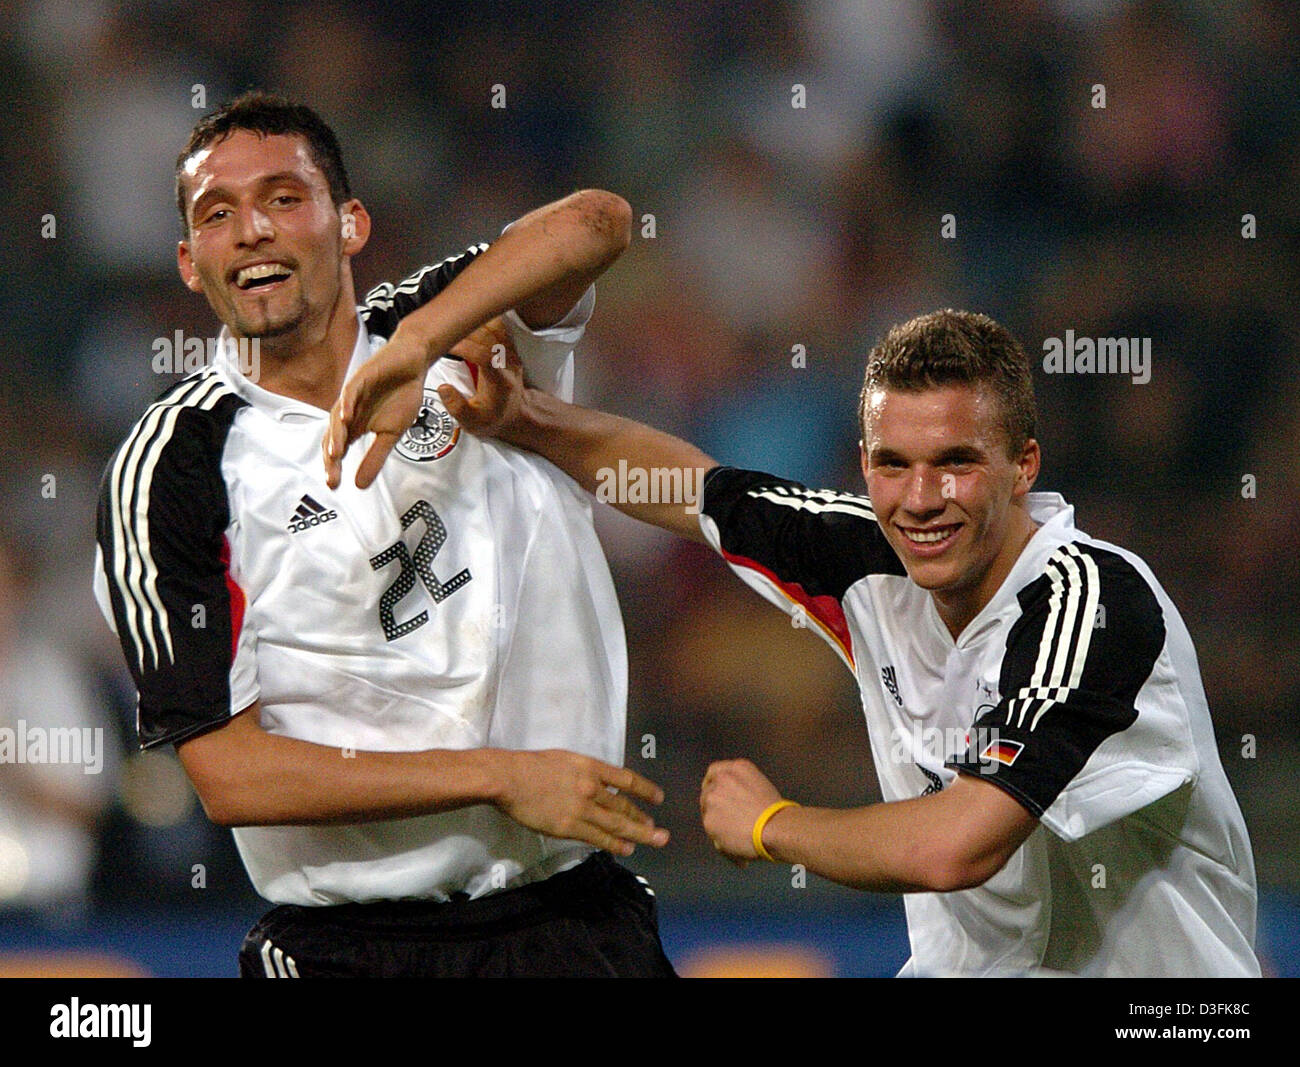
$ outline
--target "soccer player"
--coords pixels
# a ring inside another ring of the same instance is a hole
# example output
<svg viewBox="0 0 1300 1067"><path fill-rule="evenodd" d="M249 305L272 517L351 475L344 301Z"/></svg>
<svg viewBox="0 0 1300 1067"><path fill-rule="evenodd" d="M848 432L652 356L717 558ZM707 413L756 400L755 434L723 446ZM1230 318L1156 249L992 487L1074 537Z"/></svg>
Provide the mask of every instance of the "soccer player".
<svg viewBox="0 0 1300 1067"><path fill-rule="evenodd" d="M799 807L746 760L713 763L702 782L703 826L719 850L740 863L760 858L794 864L864 891L904 893L912 952L902 975L1072 974L1146 976L1256 976L1254 867L1246 829L1219 760L1192 642L1175 608L1142 559L1076 529L1072 508L1057 494L1030 492L1040 469L1031 374L1022 346L986 316L943 310L894 327L870 354L859 410L867 497L807 488L768 474L721 467L689 444L636 423L572 406L525 386L520 367L481 368L478 389L466 399L443 392L460 425L542 453L591 490L623 463L658 476L658 485L695 485L691 470L707 471L698 519L685 507L701 501L619 502L623 511L713 546L766 599L815 625L857 678L885 803L846 811ZM366 425L350 421L352 384L332 414L331 447ZM375 402L375 366L355 387Z"/></svg>
<svg viewBox="0 0 1300 1067"><path fill-rule="evenodd" d="M648 886L608 857L668 838L633 801L660 802L659 788L622 766L627 671L620 613L583 493L548 464L508 446L462 434L439 401L438 384L471 389L473 367L445 352L490 354L481 325L499 314L535 385L565 396L572 389L572 350L594 305L590 285L628 244L629 207L613 194L584 190L519 219L490 247L481 244L355 301L351 264L371 232L367 210L351 193L335 136L311 109L255 92L200 120L177 162L180 274L224 323L213 364L169 389L150 407L108 465L100 498L96 591L138 685L141 747L173 745L210 818L230 827L256 890L277 905L248 935L239 958L244 976L670 975ZM352 468L328 485L318 461L328 412L346 378L380 349L424 364L411 413L393 440L397 454L364 493Z"/></svg>

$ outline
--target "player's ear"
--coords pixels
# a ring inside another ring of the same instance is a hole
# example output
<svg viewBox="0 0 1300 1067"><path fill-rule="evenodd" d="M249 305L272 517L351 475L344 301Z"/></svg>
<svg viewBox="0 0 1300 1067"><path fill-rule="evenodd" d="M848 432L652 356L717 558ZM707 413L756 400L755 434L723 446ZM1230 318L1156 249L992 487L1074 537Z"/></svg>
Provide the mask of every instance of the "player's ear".
<svg viewBox="0 0 1300 1067"><path fill-rule="evenodd" d="M864 442L860 439L859 444L859 450L860 468L865 482L867 480L868 468L868 460Z"/></svg>
<svg viewBox="0 0 1300 1067"><path fill-rule="evenodd" d="M1041 453L1039 445L1036 439L1030 438L1025 444L1017 463L1018 469L1017 479L1014 494L1019 495L1029 492L1036 480L1040 469L1041 459Z"/></svg>
<svg viewBox="0 0 1300 1067"><path fill-rule="evenodd" d="M178 268L184 284L192 291L196 293L202 293L203 289L201 280L194 266L189 246L187 241L183 240L178 242L177 253Z"/></svg>
<svg viewBox="0 0 1300 1067"><path fill-rule="evenodd" d="M350 256L358 254L366 244L371 231L371 220L367 211L360 201L354 198L340 205L339 210L343 254Z"/></svg>

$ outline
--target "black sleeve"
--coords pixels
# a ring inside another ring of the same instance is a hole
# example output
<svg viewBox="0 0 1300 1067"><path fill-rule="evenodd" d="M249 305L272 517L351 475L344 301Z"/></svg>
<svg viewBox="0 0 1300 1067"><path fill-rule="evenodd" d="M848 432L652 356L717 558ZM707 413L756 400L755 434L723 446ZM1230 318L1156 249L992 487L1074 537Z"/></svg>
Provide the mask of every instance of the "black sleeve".
<svg viewBox="0 0 1300 1067"><path fill-rule="evenodd" d="M487 243L479 243L471 246L462 252L420 269L398 284L382 283L368 292L359 310L370 335L389 338L403 318L428 302L440 292L471 262L487 249Z"/></svg>
<svg viewBox="0 0 1300 1067"><path fill-rule="evenodd" d="M710 542L744 580L774 604L792 613L801 609L820 625L824 636L852 667L854 658L841 602L848 588L869 574L905 575L903 565L880 530L868 497L827 490L810 490L800 484L759 472L720 467L710 470L704 482L701 527Z"/></svg>
<svg viewBox="0 0 1300 1067"><path fill-rule="evenodd" d="M903 574L907 573L878 526L869 497L828 490L811 490L797 483L759 472L720 467L709 472L705 479L702 512L716 527L719 550L727 557L748 560L773 573L779 581L799 584L810 596L828 595L840 599L847 588L869 573Z"/></svg>
<svg viewBox="0 0 1300 1067"><path fill-rule="evenodd" d="M230 674L244 609L243 595L228 575L229 547L224 536L230 520L226 488L220 472L221 454L235 411L245 403L229 392L208 409L200 406L224 388L212 379L178 384L178 391L153 406L109 463L101 484L96 527L115 625L128 667L139 690L138 724L142 749L180 741L222 722L242 708L231 708Z"/></svg>
<svg viewBox="0 0 1300 1067"><path fill-rule="evenodd" d="M1064 544L1048 558L1044 573L1017 594L1023 613L1010 630L1000 676L1000 702L975 722L964 756L948 764L957 770L982 775L1020 801L1036 817L1041 817L1107 738L1130 727L1137 720L1136 696L1150 677L1167 638L1163 614L1156 596L1142 575L1122 556L1090 545Z"/></svg>

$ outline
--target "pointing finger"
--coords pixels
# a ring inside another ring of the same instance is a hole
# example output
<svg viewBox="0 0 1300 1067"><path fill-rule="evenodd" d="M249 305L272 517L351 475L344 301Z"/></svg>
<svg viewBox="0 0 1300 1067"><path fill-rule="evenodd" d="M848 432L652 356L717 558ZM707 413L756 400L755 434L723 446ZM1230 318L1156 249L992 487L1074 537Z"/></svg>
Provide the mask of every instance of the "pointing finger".
<svg viewBox="0 0 1300 1067"><path fill-rule="evenodd" d="M669 836L667 829L658 828L648 819L644 822L635 820L597 805L590 808L585 816L585 821L627 842L646 844L661 847L667 843Z"/></svg>
<svg viewBox="0 0 1300 1067"><path fill-rule="evenodd" d="M386 431L375 433L375 439L359 466L356 477L356 486L361 489L368 488L376 478L386 459L393 449L398 439L398 434Z"/></svg>

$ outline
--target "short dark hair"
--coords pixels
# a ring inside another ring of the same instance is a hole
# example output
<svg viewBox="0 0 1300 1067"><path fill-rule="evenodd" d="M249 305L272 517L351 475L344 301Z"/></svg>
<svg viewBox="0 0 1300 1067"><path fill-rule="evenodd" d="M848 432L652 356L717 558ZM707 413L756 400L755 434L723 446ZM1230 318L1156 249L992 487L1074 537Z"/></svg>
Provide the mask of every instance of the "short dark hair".
<svg viewBox="0 0 1300 1067"><path fill-rule="evenodd" d="M332 129L310 108L264 90L250 90L200 120L192 130L188 142L177 158L175 177L177 203L183 233L188 233L188 222L182 176L185 163L196 153L228 137L237 130L253 132L261 136L297 134L306 140L312 160L327 178L332 202L337 206L351 198L349 182L338 141Z"/></svg>
<svg viewBox="0 0 1300 1067"><path fill-rule="evenodd" d="M1009 456L1015 460L1035 433L1036 411L1030 365L1023 347L1011 333L987 315L945 308L893 326L870 353L859 405L859 425L866 442L866 411L870 394L881 387L913 392L954 384L987 384L997 398Z"/></svg>

